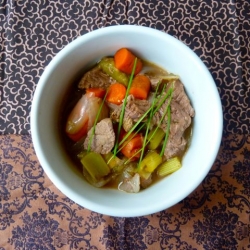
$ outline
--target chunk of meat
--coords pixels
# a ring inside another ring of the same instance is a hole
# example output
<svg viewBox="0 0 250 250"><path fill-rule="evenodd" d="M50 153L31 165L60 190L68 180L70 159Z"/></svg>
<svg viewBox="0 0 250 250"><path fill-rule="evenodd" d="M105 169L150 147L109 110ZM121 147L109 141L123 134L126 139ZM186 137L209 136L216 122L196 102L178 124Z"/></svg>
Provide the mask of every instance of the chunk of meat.
<svg viewBox="0 0 250 250"><path fill-rule="evenodd" d="M114 80L108 75L101 70L100 67L97 66L85 73L78 84L78 88L82 89L91 88L102 88L107 89L108 87Z"/></svg>
<svg viewBox="0 0 250 250"><path fill-rule="evenodd" d="M165 159L169 159L183 152L185 149L187 142L183 136L186 129L190 126L192 119L195 114L193 107L191 105L190 101L185 92L183 84L178 80L174 83L174 89L170 106L171 108L171 121L170 128L169 137L164 153ZM158 124L166 109L169 101L169 99L167 99L157 113L153 116L153 122L155 125ZM167 131L167 127L168 119L166 114L163 123L159 126L165 131ZM170 85L167 87L169 88L172 86Z"/></svg>
<svg viewBox="0 0 250 250"><path fill-rule="evenodd" d="M124 191L130 193L138 193L140 190L140 175L137 173L132 176L124 178L122 182L119 183L118 188L119 190Z"/></svg>
<svg viewBox="0 0 250 250"><path fill-rule="evenodd" d="M174 80L180 79L178 78L180 77L171 73L166 72L160 69L159 69L156 71L151 71L146 69L144 73L150 80L151 84L151 89L155 91L159 82L163 82L167 84L168 83Z"/></svg>
<svg viewBox="0 0 250 250"><path fill-rule="evenodd" d="M195 113L195 112L192 106L188 97L185 92L184 87L184 86L180 80L178 80L176 81L175 82L173 96L173 100L174 100L181 105L181 107L190 117L194 117Z"/></svg>
<svg viewBox="0 0 250 250"><path fill-rule="evenodd" d="M127 102L126 104L123 122L123 127L126 132L128 132L133 126L145 113L150 107L150 104L148 100L140 100L135 98L131 95L130 94L127 98ZM117 106L112 106L111 117L114 121L118 122L121 113L121 109L122 105L115 105Z"/></svg>
<svg viewBox="0 0 250 250"><path fill-rule="evenodd" d="M92 139L91 147L91 151L102 154L106 154L110 152L114 146L115 142L115 134L113 128L112 122L110 118L106 118L97 123L95 128L95 132ZM89 131L86 138L84 142L84 149L87 150L89 144L89 140L90 140L92 135L93 127L89 130Z"/></svg>

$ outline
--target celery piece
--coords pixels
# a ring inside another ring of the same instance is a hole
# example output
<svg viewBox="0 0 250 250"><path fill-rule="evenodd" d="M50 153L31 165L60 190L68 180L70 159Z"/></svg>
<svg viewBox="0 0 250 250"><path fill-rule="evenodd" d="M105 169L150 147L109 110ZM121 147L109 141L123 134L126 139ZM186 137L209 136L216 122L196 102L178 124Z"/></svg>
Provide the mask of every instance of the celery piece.
<svg viewBox="0 0 250 250"><path fill-rule="evenodd" d="M83 166L87 171L92 178L96 181L100 180L103 177L109 174L110 173L110 169L107 164L103 158L99 153L93 152L89 152L85 154L80 160Z"/></svg>
<svg viewBox="0 0 250 250"><path fill-rule="evenodd" d="M121 165L122 164L122 160L116 156L115 156L110 152L108 153L103 155L103 157L106 162L111 169L112 169Z"/></svg>
<svg viewBox="0 0 250 250"><path fill-rule="evenodd" d="M146 180L149 178L152 173L146 171L142 169L139 171L138 170L138 174L140 175L140 177ZM142 163L143 162L139 163L142 164Z"/></svg>
<svg viewBox="0 0 250 250"><path fill-rule="evenodd" d="M129 78L130 77L126 74L122 72L115 67L114 60L112 57L104 57L98 64L98 66L107 74L111 77L118 82L123 84L126 86L128 86Z"/></svg>
<svg viewBox="0 0 250 250"><path fill-rule="evenodd" d="M154 151L149 151L145 157L144 157L139 166L139 173L141 169L142 170L151 173L162 163L162 158L159 154Z"/></svg>
<svg viewBox="0 0 250 250"><path fill-rule="evenodd" d="M161 128L157 127L155 128L153 128L149 133L148 137L149 139L150 137L149 142L148 148L152 150L154 150L159 146L163 139L165 135L164 131Z"/></svg>
<svg viewBox="0 0 250 250"><path fill-rule="evenodd" d="M178 157L173 157L175 158L172 158L165 162L160 165L157 170L157 175L161 177L168 175L176 171L181 168L181 163Z"/></svg>

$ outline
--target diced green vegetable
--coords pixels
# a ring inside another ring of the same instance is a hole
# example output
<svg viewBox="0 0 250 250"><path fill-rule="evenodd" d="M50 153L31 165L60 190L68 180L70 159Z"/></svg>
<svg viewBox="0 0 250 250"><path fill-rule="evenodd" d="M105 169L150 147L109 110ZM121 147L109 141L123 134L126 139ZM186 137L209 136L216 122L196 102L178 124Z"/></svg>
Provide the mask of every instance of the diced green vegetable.
<svg viewBox="0 0 250 250"><path fill-rule="evenodd" d="M110 173L110 169L109 167L103 158L99 153L93 152L88 152L80 160L83 166L87 171L92 178L96 181L100 180L103 177L109 174Z"/></svg>
<svg viewBox="0 0 250 250"><path fill-rule="evenodd" d="M149 141L148 148L152 150L154 150L159 146L163 139L165 135L164 131L161 128L157 127L155 128L154 128L150 131L148 135Z"/></svg>
<svg viewBox="0 0 250 250"><path fill-rule="evenodd" d="M98 66L107 74L118 82L123 84L126 86L128 86L129 78L130 77L126 74L122 72L116 68L114 63L114 59L110 57L104 57L98 64Z"/></svg>
<svg viewBox="0 0 250 250"><path fill-rule="evenodd" d="M181 168L181 163L178 157L174 157L163 163L158 167L157 172L158 176L162 177L170 174L176 171Z"/></svg>
<svg viewBox="0 0 250 250"><path fill-rule="evenodd" d="M160 165L162 161L162 157L157 153L154 151L150 151L143 159L140 164L139 167L139 171L142 170L146 171L147 172L151 173Z"/></svg>
<svg viewBox="0 0 250 250"><path fill-rule="evenodd" d="M115 156L110 152L104 155L103 156L104 159L110 168L112 169L121 165L123 161L119 158L116 156Z"/></svg>
<svg viewBox="0 0 250 250"><path fill-rule="evenodd" d="M139 172L138 170L138 174L140 175L140 177L146 180L150 177L152 173L148 172L144 170L140 170Z"/></svg>

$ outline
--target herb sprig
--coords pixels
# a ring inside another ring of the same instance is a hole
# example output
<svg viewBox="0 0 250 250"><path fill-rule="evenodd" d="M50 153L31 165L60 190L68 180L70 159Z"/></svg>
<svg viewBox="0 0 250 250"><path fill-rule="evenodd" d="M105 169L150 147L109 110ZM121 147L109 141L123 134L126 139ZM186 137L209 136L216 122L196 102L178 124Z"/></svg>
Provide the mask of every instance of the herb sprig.
<svg viewBox="0 0 250 250"><path fill-rule="evenodd" d="M131 75L130 76L129 82L127 88L124 100L122 106L121 114L119 120L118 129L115 144L113 152L113 157L115 157L117 153L119 144L119 138L124 117L126 104L127 102L127 97L131 86L135 71L137 63L137 58L135 58L135 59Z"/></svg>
<svg viewBox="0 0 250 250"><path fill-rule="evenodd" d="M153 113L153 115L159 110L162 105L166 100L169 96L169 99L168 104L157 126L152 134L147 140L144 146L133 155L127 160L126 160L124 164L128 164L133 157L140 152L144 150L147 145L154 136L158 128L159 128L163 121L167 113L168 113L168 119L166 135L165 136L163 145L160 156L161 155L162 156L164 152L168 140L169 130L170 132L171 114L171 110L170 106L172 98L173 90L174 87L172 86L168 91L164 97L163 100L164 100L163 102L161 101L160 103L155 109ZM138 165L139 167L139 164Z"/></svg>

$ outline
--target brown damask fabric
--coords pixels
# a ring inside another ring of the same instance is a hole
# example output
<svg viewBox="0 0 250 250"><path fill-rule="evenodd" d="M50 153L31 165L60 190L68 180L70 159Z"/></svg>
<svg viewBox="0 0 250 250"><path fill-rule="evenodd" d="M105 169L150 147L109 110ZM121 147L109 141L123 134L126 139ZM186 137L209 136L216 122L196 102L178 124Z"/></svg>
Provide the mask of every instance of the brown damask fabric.
<svg viewBox="0 0 250 250"><path fill-rule="evenodd" d="M0 0L0 185L0 250L17 249L156 249L250 249L250 82L250 2L246 0L229 1L173 0L137 0L133 1L117 0L71 0L38 0L34 1L22 0ZM41 75L53 56L78 36L102 27L122 24L143 25L163 31L179 39L189 46L199 56L209 69L217 85L223 106L224 120L223 138L219 154L210 172L198 188L184 200L171 208L155 214L136 218L117 218L95 213L77 205L59 191L48 178L40 165L34 152L30 134L29 115L34 91Z"/></svg>
<svg viewBox="0 0 250 250"><path fill-rule="evenodd" d="M171 208L151 215L133 218L120 218L107 216L90 211L76 204L62 194L50 181L39 164L34 152L30 135L12 135L0 137L0 157L1 161L0 168L1 177L0 182L0 249L96 249L185 249L249 249L249 203L250 195L249 180L250 150L250 136L236 135L224 137L218 157L211 170L205 179L197 189L185 199Z"/></svg>

